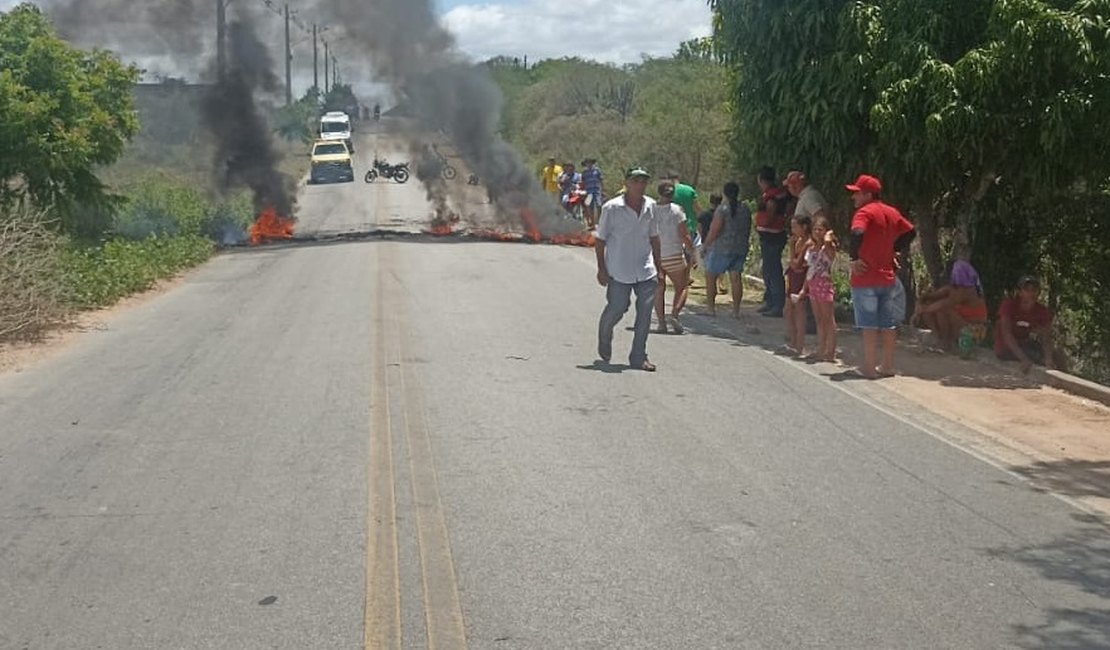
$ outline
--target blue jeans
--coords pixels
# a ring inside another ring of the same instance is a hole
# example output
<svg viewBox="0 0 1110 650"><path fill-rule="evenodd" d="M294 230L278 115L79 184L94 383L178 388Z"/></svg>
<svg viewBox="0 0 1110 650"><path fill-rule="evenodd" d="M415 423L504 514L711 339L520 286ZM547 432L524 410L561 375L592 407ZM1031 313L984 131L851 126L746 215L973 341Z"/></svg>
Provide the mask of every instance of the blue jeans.
<svg viewBox="0 0 1110 650"><path fill-rule="evenodd" d="M727 253L711 250L704 260L705 270L707 274L716 275L722 275L728 273L742 273L747 257L748 251L745 250L739 253Z"/></svg>
<svg viewBox="0 0 1110 650"><path fill-rule="evenodd" d="M612 344L614 328L620 321L629 308L631 300L631 293L636 292L636 308L633 343L629 359L630 365L635 368L640 366L647 360L646 345L649 332L657 284L657 278L635 283L627 284L610 279L607 289L607 304L600 317L598 341L598 354L602 359L609 360L612 356Z"/></svg>
<svg viewBox="0 0 1110 650"><path fill-rule="evenodd" d="M782 262L782 256L788 240L786 231L778 233L759 232L762 265L761 272L766 287L764 301L771 312L781 313L784 309L786 297L786 287Z"/></svg>
<svg viewBox="0 0 1110 650"><path fill-rule="evenodd" d="M904 298L904 291L900 291L901 285L897 283L886 286L874 287L858 287L852 289L852 298L855 315L855 325L857 329L868 330L891 330L896 329L899 293ZM904 312L904 301L900 309Z"/></svg>

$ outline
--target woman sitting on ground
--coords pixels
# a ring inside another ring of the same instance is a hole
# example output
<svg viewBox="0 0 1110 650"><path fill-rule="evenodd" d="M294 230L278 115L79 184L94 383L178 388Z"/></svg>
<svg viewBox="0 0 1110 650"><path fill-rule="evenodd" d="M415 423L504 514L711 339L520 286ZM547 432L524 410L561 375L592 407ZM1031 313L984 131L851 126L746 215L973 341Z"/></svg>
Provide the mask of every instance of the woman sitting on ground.
<svg viewBox="0 0 1110 650"><path fill-rule="evenodd" d="M979 274L966 259L957 259L952 268L949 284L923 295L918 299L916 312L911 320L913 325L935 331L942 346L948 351L956 350L961 332L965 326L977 331L976 339L981 340L986 330L988 311L983 295Z"/></svg>

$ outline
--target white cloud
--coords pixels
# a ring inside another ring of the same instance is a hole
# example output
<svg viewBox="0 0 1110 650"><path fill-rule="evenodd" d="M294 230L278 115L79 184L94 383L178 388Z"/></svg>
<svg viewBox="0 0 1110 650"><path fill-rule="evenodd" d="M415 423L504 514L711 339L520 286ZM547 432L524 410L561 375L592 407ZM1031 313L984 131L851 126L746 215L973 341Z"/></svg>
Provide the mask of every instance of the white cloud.
<svg viewBox="0 0 1110 650"><path fill-rule="evenodd" d="M618 0L576 0L572 2L553 0L524 0L518 3L499 3L493 2L455 7L444 15L444 24L457 38L460 49L478 61L498 55L527 57L531 60L572 56L612 63L638 62L643 55L666 56L673 54L681 42L709 35L711 31L711 12L705 0Z"/></svg>

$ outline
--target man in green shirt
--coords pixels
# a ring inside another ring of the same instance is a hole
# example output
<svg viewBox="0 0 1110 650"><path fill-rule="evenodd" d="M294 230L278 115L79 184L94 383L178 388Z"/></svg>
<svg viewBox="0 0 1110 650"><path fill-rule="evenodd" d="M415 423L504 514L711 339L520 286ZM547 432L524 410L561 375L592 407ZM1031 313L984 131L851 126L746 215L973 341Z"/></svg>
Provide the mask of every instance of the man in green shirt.
<svg viewBox="0 0 1110 650"><path fill-rule="evenodd" d="M684 210L686 224L695 246L700 248L701 242L700 235L698 231L698 218L701 208L696 189L689 185L681 183L680 176L677 171L673 171L668 174L668 179L673 183L675 188L672 201ZM687 255L687 278L691 275L695 262L694 255Z"/></svg>
<svg viewBox="0 0 1110 650"><path fill-rule="evenodd" d="M673 171L669 176L669 180L674 184L675 188L673 202L683 208L685 213L686 223L692 238L698 236L697 219L701 211L700 204L698 200L698 194L694 187L681 183L679 174Z"/></svg>

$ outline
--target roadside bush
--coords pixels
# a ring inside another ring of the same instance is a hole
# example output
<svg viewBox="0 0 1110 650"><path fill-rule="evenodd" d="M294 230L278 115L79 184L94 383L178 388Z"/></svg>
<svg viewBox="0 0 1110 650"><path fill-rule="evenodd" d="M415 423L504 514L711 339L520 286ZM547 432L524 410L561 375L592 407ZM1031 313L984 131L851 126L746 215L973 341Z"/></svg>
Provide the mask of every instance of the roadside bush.
<svg viewBox="0 0 1110 650"><path fill-rule="evenodd" d="M32 339L40 335L47 329L65 321L69 315L62 263L61 249L64 240L50 227L42 213L25 208L14 208L0 211L0 341Z"/></svg>
<svg viewBox="0 0 1110 650"><path fill-rule="evenodd" d="M70 248L63 253L64 276L74 303L78 308L95 308L109 305L126 296L150 288L154 283L207 260L215 250L211 239L198 235L184 235L175 237L153 237L140 241L120 239L110 240L98 246Z"/></svg>
<svg viewBox="0 0 1110 650"><path fill-rule="evenodd" d="M167 237L202 234L208 221L210 209L208 203L200 192L160 175L148 175L126 189L126 198L120 210L114 218L111 230L115 234L132 240L142 240L152 236Z"/></svg>
<svg viewBox="0 0 1110 650"><path fill-rule="evenodd" d="M210 209L203 233L214 241L217 245L224 246L238 245L244 243L248 237L247 231L256 218L252 199L248 193L241 193L217 203Z"/></svg>

